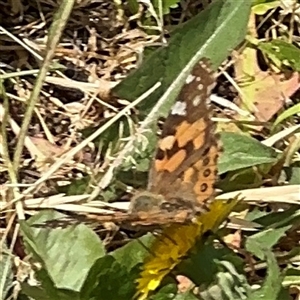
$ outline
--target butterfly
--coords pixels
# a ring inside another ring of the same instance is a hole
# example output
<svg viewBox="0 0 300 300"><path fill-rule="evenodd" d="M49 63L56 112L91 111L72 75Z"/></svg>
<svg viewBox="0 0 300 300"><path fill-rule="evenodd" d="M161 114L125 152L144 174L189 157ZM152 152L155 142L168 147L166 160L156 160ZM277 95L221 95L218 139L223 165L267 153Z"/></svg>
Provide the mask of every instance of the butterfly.
<svg viewBox="0 0 300 300"><path fill-rule="evenodd" d="M219 151L218 138L215 132L215 125L211 119L210 110L207 105L207 101L215 84L213 73L210 69L208 59L203 59L195 65L191 73L188 77L163 125L161 137L158 142L156 153L150 170L147 190L136 194L131 201L129 212L123 212L117 211L113 214L99 215L95 218L100 222L112 222L120 224L129 224L133 226L156 226L192 222L195 216L209 210L209 205L214 193L214 184L217 178L217 160Z"/></svg>
<svg viewBox="0 0 300 300"><path fill-rule="evenodd" d="M97 215L88 215L88 219L97 223L114 222L122 227L133 228L137 226L146 228L175 224L190 224L198 215L208 211L214 192L214 187L217 177L217 161L219 152L218 137L215 133L215 125L211 119L210 109L208 108L207 101L215 84L214 74L210 69L208 59L203 58L194 67L191 73L187 78L169 114L164 123L153 161L150 169L147 190L136 194L132 198L128 212L117 210L112 213ZM81 216L75 216L79 220Z"/></svg>

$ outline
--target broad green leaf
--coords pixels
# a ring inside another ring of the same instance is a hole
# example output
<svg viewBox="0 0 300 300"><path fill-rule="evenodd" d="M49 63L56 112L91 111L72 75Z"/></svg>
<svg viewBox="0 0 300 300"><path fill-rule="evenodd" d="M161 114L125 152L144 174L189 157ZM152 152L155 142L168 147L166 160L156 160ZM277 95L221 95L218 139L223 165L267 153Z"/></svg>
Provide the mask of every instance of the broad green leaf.
<svg viewBox="0 0 300 300"><path fill-rule="evenodd" d="M142 237L132 241L124 246L118 249L111 253L111 254L121 265L125 266L128 271L132 271L130 270L135 267L144 261L145 257L149 255L149 248L154 239L155 238L153 234L149 233L149 234L142 236Z"/></svg>
<svg viewBox="0 0 300 300"><path fill-rule="evenodd" d="M249 237L246 241L246 249L250 252L257 256L258 258L263 259L265 255L266 251L271 251L272 247L278 242L280 238L284 236L287 230L291 228L291 225L280 228L274 229L268 229L253 235Z"/></svg>
<svg viewBox="0 0 300 300"><path fill-rule="evenodd" d="M98 259L90 270L81 291L81 300L88 299L95 294L100 295L98 299L132 299L134 293L136 288L135 280L139 277L140 271L140 266L146 255L150 255L148 248L154 237L152 234L149 234L135 240L116 250L109 255Z"/></svg>
<svg viewBox="0 0 300 300"><path fill-rule="evenodd" d="M276 154L274 150L262 144L258 141L253 138L243 135L234 133L226 132L222 132L221 135L221 139L224 150L224 153L220 157L218 164L219 170L219 175L227 172L254 166L265 164L272 164L277 161Z"/></svg>
<svg viewBox="0 0 300 300"><path fill-rule="evenodd" d="M111 255L105 255L107 256L98 259L94 264L90 270L82 287L80 295L81 295L80 299L83 300L95 299L100 300L120 300L118 299L126 300L132 300L135 292L135 276L136 272L127 272L126 268L118 262Z"/></svg>
<svg viewBox="0 0 300 300"><path fill-rule="evenodd" d="M245 35L248 20L250 12L250 3L238 3L234 0L217 0L209 5L207 9L189 21L180 26L170 34L171 36L166 47L162 47L148 56L138 70L135 71L113 89L113 92L120 97L133 101L152 87L159 81L162 85L144 101L139 107L140 111L143 115L141 119L148 115L139 133L134 140L134 151L130 151L126 154L127 164L125 161L125 166L131 168L140 160L139 153L145 152L145 141L148 142L147 148L147 152L153 153L156 144L154 141L156 138L156 123L159 118L167 115L176 97L186 78L195 64L203 57L210 58L214 69L227 57L229 52L241 42ZM149 157L153 155L145 155L141 158L142 162L138 167L141 171L146 169L149 164ZM239 26L239 30L236 30L236 26Z"/></svg>
<svg viewBox="0 0 300 300"><path fill-rule="evenodd" d="M210 242L206 243L203 245L198 245L197 249L184 261L178 266L178 270L180 270L180 274L184 275L191 279L195 284L200 285L208 285L212 283L218 271L218 261L226 259L230 259L234 260L236 258L229 256L235 256L230 249L224 248L216 249L213 244L211 239ZM241 269L241 262L239 259L238 264ZM207 270L204 272L201 270Z"/></svg>
<svg viewBox="0 0 300 300"><path fill-rule="evenodd" d="M267 250L262 250L262 251L267 262L267 275L265 280L261 288L253 292L247 299L248 300L255 300L259 299L266 300L285 300L279 296L282 294L282 275L280 274L280 270L277 264L277 262L275 256L271 251Z"/></svg>
<svg viewBox="0 0 300 300"><path fill-rule="evenodd" d="M43 266L48 273L57 288L66 288L77 291L79 290L90 268L97 259L105 254L104 246L98 236L89 228L83 224L68 226L64 228L51 228L45 224L45 221L62 218L65 215L52 211L44 211L32 217L28 222L21 223L21 229L26 247Z"/></svg>
<svg viewBox="0 0 300 300"><path fill-rule="evenodd" d="M141 111L148 111L173 82L173 88L169 90L167 99L162 108L158 109L157 119L160 116L166 116L185 79L190 72L195 63L199 61L201 57L206 57L211 59L214 68L220 64L227 56L232 49L241 42L244 37L249 16L251 3L247 2L231 0L215 0L208 8L192 19L187 22L171 33L171 37L168 42L168 46L161 48L151 54L137 70L115 87L113 91L120 97L132 101L142 94L160 80L162 84L161 87L146 100L141 107Z"/></svg>
<svg viewBox="0 0 300 300"><path fill-rule="evenodd" d="M39 283L38 285L32 285L26 282L21 283L22 289L22 293L30 297L30 299L41 300L79 300L79 293L66 289L59 289L55 286L53 282L45 270L41 268L41 270L36 271L35 276Z"/></svg>

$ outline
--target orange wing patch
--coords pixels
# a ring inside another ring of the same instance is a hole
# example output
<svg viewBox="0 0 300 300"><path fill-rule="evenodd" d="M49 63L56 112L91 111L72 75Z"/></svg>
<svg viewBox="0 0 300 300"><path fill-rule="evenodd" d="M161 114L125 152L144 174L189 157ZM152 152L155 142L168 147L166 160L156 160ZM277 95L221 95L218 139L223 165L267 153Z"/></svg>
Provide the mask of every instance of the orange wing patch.
<svg viewBox="0 0 300 300"><path fill-rule="evenodd" d="M182 149L177 151L173 156L169 158L165 157L164 158L160 160L156 160L154 165L157 170L164 170L169 172L170 173L174 172L182 163L185 159L187 154L185 150Z"/></svg>

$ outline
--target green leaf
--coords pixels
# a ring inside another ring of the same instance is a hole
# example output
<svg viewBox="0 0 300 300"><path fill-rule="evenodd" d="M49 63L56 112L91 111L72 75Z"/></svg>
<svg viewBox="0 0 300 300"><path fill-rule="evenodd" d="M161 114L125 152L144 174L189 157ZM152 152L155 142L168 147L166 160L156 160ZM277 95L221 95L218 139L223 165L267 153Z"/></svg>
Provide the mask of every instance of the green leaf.
<svg viewBox="0 0 300 300"><path fill-rule="evenodd" d="M246 249L250 252L257 256L258 258L263 259L265 255L266 251L270 251L274 245L278 242L280 238L284 236L287 230L291 228L292 225L291 225L276 229L268 229L253 235L248 238L246 242Z"/></svg>
<svg viewBox="0 0 300 300"><path fill-rule="evenodd" d="M89 183L91 180L90 176L83 176L85 177L80 177L82 178L72 180L70 184L68 185L62 186L57 189L59 193L63 193L67 195L78 195L85 194L90 192L89 185Z"/></svg>
<svg viewBox="0 0 300 300"><path fill-rule="evenodd" d="M300 168L299 163L295 163L297 164L294 164L287 169L286 172L288 176L289 182L289 184L293 185L294 184L300 184Z"/></svg>
<svg viewBox="0 0 300 300"><path fill-rule="evenodd" d="M149 234L145 235L142 237L132 241L120 248L111 253L114 258L122 265L126 268L128 272L144 261L145 257L149 255L149 250L148 250L151 245L151 244L155 238L150 232Z"/></svg>
<svg viewBox="0 0 300 300"><path fill-rule="evenodd" d="M258 141L253 138L243 135L234 133L226 132L221 132L221 140L223 145L224 151L219 160L218 166L219 170L219 174L222 174L231 171L263 164L274 164L277 160L276 153L273 149L266 146L262 144Z"/></svg>
<svg viewBox="0 0 300 300"><path fill-rule="evenodd" d="M180 264L177 269L177 273L187 277L198 286L201 286L201 299L206 300L214 300L243 299L242 295L245 295L250 288L243 273L244 263L242 259L236 255L233 251L226 247L222 247L216 248L214 243L215 237L211 236L209 240L204 244L199 243L195 252L190 255L189 258Z"/></svg>
<svg viewBox="0 0 300 300"><path fill-rule="evenodd" d="M136 287L135 280L140 276L140 267L146 255L149 255L148 247L154 238L152 234L148 234L127 244L108 255L97 260L89 272L81 291L81 300L87 299L91 299L94 295L98 295L97 300L105 299L132 299L136 291Z"/></svg>
<svg viewBox="0 0 300 300"><path fill-rule="evenodd" d="M300 71L300 52L299 48L290 43L286 42L282 40L273 40L269 42L262 42L258 44L258 48L267 56L277 65L280 67L279 62L289 66L293 68L296 71Z"/></svg>
<svg viewBox="0 0 300 300"><path fill-rule="evenodd" d="M137 171L144 172L149 170L150 163L152 159L153 155L154 152L157 146L157 138L156 133L155 135L156 130L151 131L149 130L150 131L143 134L143 138L139 139L135 142L134 149L135 149L134 153L128 153L128 157L126 161L122 164L122 170L126 171L127 170L132 172L132 162L135 161L135 168Z"/></svg>
<svg viewBox="0 0 300 300"><path fill-rule="evenodd" d="M243 3L232 0L216 0L208 6L208 8L194 18L180 26L172 32L171 37L168 42L168 46L161 48L154 52L152 52L139 68L114 88L113 92L122 98L132 101L147 91L157 82L161 83L160 87L145 100L139 107L141 113L144 114L140 119L147 117L141 128L138 136L134 140L134 147L135 151L130 151L126 154L129 163L124 165L132 170L132 165L141 158L141 164L138 165L139 170L143 171L149 165L149 155L138 156L137 152L143 153L145 148L145 140L148 141L149 151L154 149L156 143L153 142L156 137L156 123L159 118L168 114L173 103L186 78L195 64L203 57L210 58L214 69L228 56L229 52L241 42L245 35L248 20L250 12L250 3ZM236 30L236 26L239 26L239 30Z"/></svg>
<svg viewBox="0 0 300 300"><path fill-rule="evenodd" d="M63 288L78 291L83 283L90 268L97 259L105 254L105 250L103 245L97 235L89 228L83 224L68 226L65 228L50 228L45 225L45 221L62 218L65 215L52 211L44 211L32 217L28 222L21 222L21 230L27 250L31 252L37 260L41 262L43 266L48 273L57 288Z"/></svg>
<svg viewBox="0 0 300 300"><path fill-rule="evenodd" d="M212 236L209 241L204 244L200 243L191 255L177 267L179 273L186 276L192 280L195 284L200 285L208 285L212 283L218 271L218 261L227 260L233 262L238 269L242 272L243 263L241 259L228 248L215 248ZM207 270L204 273L203 270Z"/></svg>
<svg viewBox="0 0 300 300"><path fill-rule="evenodd" d="M259 224L260 224L265 227L267 227L271 229L274 228L278 228L292 225L299 224L300 222L300 209L296 206L291 206L290 208L283 211L275 212L270 213L264 216L254 220L252 220Z"/></svg>
<svg viewBox="0 0 300 300"><path fill-rule="evenodd" d="M192 291L183 292L177 292L177 288L175 284L170 284L166 286L159 290L159 292L154 295L156 296L151 297L151 300L163 300L167 299L178 300L195 300L200 299L194 295Z"/></svg>
<svg viewBox="0 0 300 300"><path fill-rule="evenodd" d="M300 284L300 270L296 268L290 267L286 270L284 278L283 283L285 286L291 286L291 285L295 286L299 286Z"/></svg>
<svg viewBox="0 0 300 300"><path fill-rule="evenodd" d="M282 275L280 274L280 270L277 264L277 262L274 254L270 251L266 250L262 250L266 259L268 268L267 271L267 275L265 280L262 286L259 290L254 291L247 299L248 300L255 300L259 299L264 300L283 300L283 298L279 297L281 295L282 291Z"/></svg>
<svg viewBox="0 0 300 300"><path fill-rule="evenodd" d="M195 63L199 61L201 57L205 57L210 58L215 69L223 61L232 49L241 42L245 35L250 11L250 2L237 1L233 0L215 0L208 8L192 19L185 23L172 33L168 46L161 48L154 52L144 62L141 67L116 86L113 90L119 97L132 101L137 98L155 84L156 82L161 81L162 86L145 101L141 107L141 111L148 111L152 108L154 104L169 87L173 82L173 87L166 98L168 99L163 108L158 109L157 119L160 116L166 116L180 89Z"/></svg>
<svg viewBox="0 0 300 300"><path fill-rule="evenodd" d="M1 241L1 246L0 273L0 295L2 295L0 299L6 299L6 296L9 290L13 285L13 276L14 278L12 260L12 255L6 245L5 241Z"/></svg>
<svg viewBox="0 0 300 300"><path fill-rule="evenodd" d="M43 300L58 300L56 299L65 300L79 300L79 293L70 290L64 289L58 289L50 278L48 273L43 269L36 271L35 275L37 280L38 280L39 284L35 286L30 284L26 282L21 283L22 289L22 293L30 297L30 299Z"/></svg>
<svg viewBox="0 0 300 300"><path fill-rule="evenodd" d="M223 176L222 180L217 183L217 187L226 192L234 191L252 188L259 187L265 182L263 182L263 178L261 175L258 171L258 169L246 168L248 169L242 169L228 172L225 177Z"/></svg>
<svg viewBox="0 0 300 300"><path fill-rule="evenodd" d="M127 300L132 300L135 292L135 274L138 272L127 272L126 268L124 267L111 256L107 254L107 256L100 258L95 262L90 271L82 287L80 295L80 299L83 300L95 299L100 300L120 300L118 299Z"/></svg>
<svg viewBox="0 0 300 300"><path fill-rule="evenodd" d="M261 210L261 208L257 206L254 206L252 210L248 212L246 216L245 215L245 219L249 221L253 221L265 216L269 214L265 211Z"/></svg>
<svg viewBox="0 0 300 300"><path fill-rule="evenodd" d="M180 0L151 0L153 1L153 5L158 13L159 11L159 2L161 1L162 6L163 14L168 14L170 12L170 8L175 8L177 7Z"/></svg>
<svg viewBox="0 0 300 300"><path fill-rule="evenodd" d="M299 103L287 109L277 117L275 121L272 126L271 130L273 131L277 125L281 123L288 118L292 116L296 115L300 113L300 103Z"/></svg>
<svg viewBox="0 0 300 300"><path fill-rule="evenodd" d="M139 4L137 0L129 0L127 1L129 10L130 11L132 15L137 14L139 10Z"/></svg>
<svg viewBox="0 0 300 300"><path fill-rule="evenodd" d="M228 299L232 300L235 299L237 300L242 299L246 299L246 295L250 292L250 286L247 282L247 280L243 272L237 270L235 265L228 261L219 261L218 263L219 267L219 271L216 275L216 284L211 286L207 289L201 293L201 299L206 300L216 299L214 300Z"/></svg>
<svg viewBox="0 0 300 300"><path fill-rule="evenodd" d="M173 299L177 299L176 296L178 296L178 292L177 285L173 283L169 284L167 284L164 286L149 299L154 300L158 300Z"/></svg>
<svg viewBox="0 0 300 300"><path fill-rule="evenodd" d="M252 0L253 4L252 11L254 14L260 15L264 15L268 10L273 9L280 6L280 1L278 0Z"/></svg>

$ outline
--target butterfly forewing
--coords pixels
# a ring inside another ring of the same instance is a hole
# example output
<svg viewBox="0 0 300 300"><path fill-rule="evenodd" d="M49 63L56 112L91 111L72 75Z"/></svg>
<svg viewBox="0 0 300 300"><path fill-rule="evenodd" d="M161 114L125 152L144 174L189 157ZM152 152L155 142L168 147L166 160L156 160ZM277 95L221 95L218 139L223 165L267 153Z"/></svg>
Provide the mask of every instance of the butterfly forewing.
<svg viewBox="0 0 300 300"><path fill-rule="evenodd" d="M214 192L213 184L216 182L217 171L216 162L217 164L218 148L217 139L214 133L215 127L210 115L210 111L207 105L207 101L210 95L215 82L213 74L209 68L207 60L203 60L195 66L192 72L188 77L171 111L164 124L161 136L156 154L150 174L148 188L152 193L163 195L167 201L172 201L177 199L181 199L192 202L196 205L204 203L211 198Z"/></svg>

